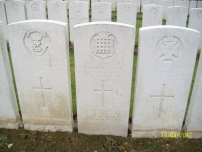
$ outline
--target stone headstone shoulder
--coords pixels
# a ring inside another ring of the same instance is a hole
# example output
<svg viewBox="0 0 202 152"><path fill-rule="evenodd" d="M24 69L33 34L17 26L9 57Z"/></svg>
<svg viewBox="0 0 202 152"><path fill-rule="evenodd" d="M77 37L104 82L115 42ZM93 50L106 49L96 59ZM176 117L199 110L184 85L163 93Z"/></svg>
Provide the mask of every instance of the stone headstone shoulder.
<svg viewBox="0 0 202 152"><path fill-rule="evenodd" d="M144 5L143 8L143 12L142 27L149 26L162 25L163 13L163 6L157 5Z"/></svg>
<svg viewBox="0 0 202 152"><path fill-rule="evenodd" d="M194 8L196 9L191 9L189 19L188 27L196 30L199 31L201 36L200 35L200 40L198 49L201 50L202 50L202 8Z"/></svg>
<svg viewBox="0 0 202 152"><path fill-rule="evenodd" d="M9 37L9 41L16 83L21 110L24 128L28 130L51 131L72 131L73 129L72 107L71 90L70 70L69 63L69 46L67 32L67 23L47 20L29 20L27 21L15 23L8 26Z"/></svg>
<svg viewBox="0 0 202 152"><path fill-rule="evenodd" d="M177 26L186 27L187 19L188 12L188 8L179 6L171 6L173 7L168 7L167 12L167 16L166 25L172 25Z"/></svg>
<svg viewBox="0 0 202 152"><path fill-rule="evenodd" d="M92 22L102 21L111 22L111 3L105 2L95 2L93 3L92 4Z"/></svg>
<svg viewBox="0 0 202 152"><path fill-rule="evenodd" d="M140 12L140 0L117 0L117 6L118 8L118 4L127 3L131 3L135 5L136 5L137 9L136 8L137 12Z"/></svg>
<svg viewBox="0 0 202 152"><path fill-rule="evenodd" d="M46 12L46 2L44 1L26 1L26 5L27 15L28 20L37 19L47 19Z"/></svg>
<svg viewBox="0 0 202 152"><path fill-rule="evenodd" d="M123 23L135 26L136 28L136 23L137 9L136 5L127 3L121 3L117 5L117 22L122 23Z"/></svg>
<svg viewBox="0 0 202 152"><path fill-rule="evenodd" d="M198 1L197 6L197 8L202 8L202 1Z"/></svg>
<svg viewBox="0 0 202 152"><path fill-rule="evenodd" d="M163 7L163 19L166 19L167 15L167 8L173 6L173 1L171 0L158 0L158 5L164 6Z"/></svg>
<svg viewBox="0 0 202 152"><path fill-rule="evenodd" d="M141 8L142 6L141 11L142 13L143 11L143 9L142 9L145 4L146 5L151 5L152 4L157 5L158 4L158 0L142 0L141 3Z"/></svg>
<svg viewBox="0 0 202 152"><path fill-rule="evenodd" d="M202 136L202 109L201 111L202 105L202 93L201 95L202 89L202 57L200 57L200 59L198 67L195 81L194 86L192 93L192 95L189 106L188 113L186 118L185 127L185 131L192 134L192 138L201 138Z"/></svg>
<svg viewBox="0 0 202 152"><path fill-rule="evenodd" d="M189 4L189 15L191 10L192 9L197 7L197 1L190 1Z"/></svg>
<svg viewBox="0 0 202 152"><path fill-rule="evenodd" d="M25 7L25 2L23 1L15 1L11 0L13 1L7 1L5 2L6 10L8 24L11 24L12 23L26 20Z"/></svg>
<svg viewBox="0 0 202 152"><path fill-rule="evenodd" d="M103 135L127 136L128 128L129 111L130 101L132 70L133 60L134 44L135 30L134 26L119 23L105 22L94 22L77 25L74 28L74 44L75 62L76 84L77 107L78 129L79 133Z"/></svg>
<svg viewBox="0 0 202 152"><path fill-rule="evenodd" d="M186 1L174 1L174 6L179 6L189 8L189 1L185 0Z"/></svg>
<svg viewBox="0 0 202 152"><path fill-rule="evenodd" d="M48 19L51 20L59 21L63 22L68 23L67 7L67 2L65 1L48 1L47 5L48 7Z"/></svg>
<svg viewBox="0 0 202 152"><path fill-rule="evenodd" d="M114 0L99 0L99 2L107 2L111 3L111 10L114 11L116 10L116 1Z"/></svg>
<svg viewBox="0 0 202 152"><path fill-rule="evenodd" d="M3 24L0 20L0 74L0 84L1 88L0 93L0 128L3 128L16 129L19 127L20 123L20 116L18 112L18 108L17 104L16 95L14 89L14 87L12 81L11 69L10 68L8 53L7 47L6 40L3 30L4 30L3 25Z"/></svg>
<svg viewBox="0 0 202 152"><path fill-rule="evenodd" d="M5 2L4 1L0 1L0 21L2 21L1 25L2 24L3 31L6 38L7 39L8 38L6 30L7 22L6 12L5 7Z"/></svg>
<svg viewBox="0 0 202 152"><path fill-rule="evenodd" d="M181 131L189 94L195 63L200 33L197 31L192 29L174 26L156 26L154 27L146 27L140 29L139 38L139 44L137 70L135 92L135 102L133 107L132 136L140 138L145 137L153 138L154 137L162 137L162 135L167 134L168 135L171 131L177 133Z"/></svg>
<svg viewBox="0 0 202 152"><path fill-rule="evenodd" d="M73 43L73 27L78 24L89 22L89 4L88 2L78 1L74 1L69 3L69 14L70 30L70 42Z"/></svg>

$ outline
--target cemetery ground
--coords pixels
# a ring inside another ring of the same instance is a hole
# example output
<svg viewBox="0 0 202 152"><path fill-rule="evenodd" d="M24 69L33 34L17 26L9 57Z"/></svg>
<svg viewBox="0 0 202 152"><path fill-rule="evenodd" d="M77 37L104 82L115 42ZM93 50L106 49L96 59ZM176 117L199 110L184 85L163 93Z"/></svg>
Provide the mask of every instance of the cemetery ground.
<svg viewBox="0 0 202 152"><path fill-rule="evenodd" d="M70 68L71 76L72 98L72 102L74 117L74 125L75 125L73 133L67 132L47 132L29 131L22 128L13 130L5 129L0 129L0 152L12 151L15 152L71 152L80 152L85 151L89 152L110 151L144 152L155 151L160 152L164 151L189 152L196 152L202 152L202 139L190 139L182 136L178 138L158 138L154 139L148 138L131 138L131 130L130 130L132 114L132 110L134 98L135 81L136 71L137 57L137 53L134 53L132 86L131 91L130 116L129 124L128 137L123 137L99 135L89 135L79 134L77 128L76 93L75 82L74 61L74 57L73 46L70 46ZM138 37L139 31L139 27L141 27L142 14L138 14L137 17L135 52L137 51ZM199 55L198 53L195 67L194 74L188 103L189 103L193 86L194 81L199 59ZM113 13L112 21L116 21L115 13ZM16 94L17 94L16 85L15 87ZM15 85L15 78L13 82ZM12 62L11 59L10 57L10 62ZM165 20L163 24L165 25Z"/></svg>

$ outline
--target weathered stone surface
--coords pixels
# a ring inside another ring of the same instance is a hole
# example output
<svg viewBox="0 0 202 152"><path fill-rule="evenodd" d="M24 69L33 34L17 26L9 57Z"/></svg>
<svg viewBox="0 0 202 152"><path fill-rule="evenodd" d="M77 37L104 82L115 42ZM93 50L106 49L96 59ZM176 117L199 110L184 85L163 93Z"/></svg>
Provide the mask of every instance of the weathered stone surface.
<svg viewBox="0 0 202 152"><path fill-rule="evenodd" d="M157 26L153 27L140 28L138 57L136 81L134 105L133 110L132 137L162 137L162 133L168 133L172 132L178 133L181 131L189 94L195 63L200 33L192 29L174 26Z"/></svg>
<svg viewBox="0 0 202 152"><path fill-rule="evenodd" d="M119 23L105 22L101 22L88 23L75 26L74 31L75 41L74 45L75 57L76 88L77 103L78 133L93 134L113 135L120 136L127 136L128 128L129 110L130 102L131 84L132 74L133 58L134 46L135 30L134 26Z"/></svg>
<svg viewBox="0 0 202 152"><path fill-rule="evenodd" d="M2 21L1 26L2 26L5 37L8 38L6 30L7 22L7 20L5 8L5 2L4 1L0 1L0 21Z"/></svg>
<svg viewBox="0 0 202 152"><path fill-rule="evenodd" d="M69 63L69 49L66 23L44 20L31 20L27 21L15 23L8 26L9 38L10 47L14 70L22 116L25 129L31 130L50 131L72 131L73 125L71 98L71 87Z"/></svg>
<svg viewBox="0 0 202 152"><path fill-rule="evenodd" d="M11 71L9 62L8 53L7 49L6 40L3 30L4 30L3 25L3 24L0 20L0 87L0 112L0 128L6 128L13 129L17 129L20 123L20 117L18 111L17 103L15 94L14 87L12 81Z"/></svg>
<svg viewBox="0 0 202 152"><path fill-rule="evenodd" d="M21 1L7 1L5 2L6 10L8 24L11 24L12 23L26 20L25 9L25 2Z"/></svg>
<svg viewBox="0 0 202 152"><path fill-rule="evenodd" d="M59 21L63 22L68 23L67 7L67 2L65 1L49 1L47 5L48 5L48 19L51 20Z"/></svg>
<svg viewBox="0 0 202 152"><path fill-rule="evenodd" d="M136 19L137 9L136 5L127 3L120 3L122 4L118 4L117 7L117 22L122 23L128 24L132 25L136 27Z"/></svg>
<svg viewBox="0 0 202 152"><path fill-rule="evenodd" d="M174 6L179 6L189 8L189 1L185 0L186 1L174 1Z"/></svg>
<svg viewBox="0 0 202 152"><path fill-rule="evenodd" d="M163 11L163 6L157 5L144 5L143 8L143 12L142 27L149 26L162 25Z"/></svg>
<svg viewBox="0 0 202 152"><path fill-rule="evenodd" d="M142 10L143 6L146 5L156 4L157 5L158 4L158 0L142 0L141 3L141 8L142 6L141 11L142 12L143 12L143 8Z"/></svg>
<svg viewBox="0 0 202 152"><path fill-rule="evenodd" d="M70 42L73 43L73 27L78 24L89 22L89 15L88 4L89 6L88 2L76 1L72 2L70 2L69 5L69 17L70 21L69 19L70 25Z"/></svg>
<svg viewBox="0 0 202 152"><path fill-rule="evenodd" d="M198 1L197 6L197 8L202 8L202 1Z"/></svg>
<svg viewBox="0 0 202 152"><path fill-rule="evenodd" d="M189 106L188 111L188 112L185 124L185 131L190 133L192 138L201 138L202 136L202 101L202 57L201 55L198 67L195 81L194 86L192 93L192 95Z"/></svg>
<svg viewBox="0 0 202 152"><path fill-rule="evenodd" d="M117 6L118 8L118 4L127 3L131 3L135 5L136 5L137 9L136 8L137 12L140 12L140 0L117 0Z"/></svg>
<svg viewBox="0 0 202 152"><path fill-rule="evenodd" d="M172 6L174 7L169 7L167 10L167 18L166 25L172 25L177 26L186 27L187 18L188 12L188 8L184 7L176 6Z"/></svg>
<svg viewBox="0 0 202 152"><path fill-rule="evenodd" d="M196 30L200 32L201 33L199 45L199 49L202 50L202 8L196 8L191 10L189 20L188 27Z"/></svg>
<svg viewBox="0 0 202 152"><path fill-rule="evenodd" d="M166 19L167 13L167 8L171 6L173 6L173 1L171 0L158 0L158 5L164 6L163 7L163 19Z"/></svg>
<svg viewBox="0 0 202 152"><path fill-rule="evenodd" d="M197 1L190 1L189 4L189 15L191 10L192 9L197 7Z"/></svg>
<svg viewBox="0 0 202 152"><path fill-rule="evenodd" d="M107 2L111 3L111 10L114 11L116 10L116 5L114 4L116 4L115 0L99 0L99 2Z"/></svg>
<svg viewBox="0 0 202 152"><path fill-rule="evenodd" d="M37 19L47 19L46 12L46 2L44 1L28 1L26 2L27 16L28 20Z"/></svg>
<svg viewBox="0 0 202 152"><path fill-rule="evenodd" d="M111 3L105 2L95 2L93 3L92 4L92 22L102 21L111 22Z"/></svg>

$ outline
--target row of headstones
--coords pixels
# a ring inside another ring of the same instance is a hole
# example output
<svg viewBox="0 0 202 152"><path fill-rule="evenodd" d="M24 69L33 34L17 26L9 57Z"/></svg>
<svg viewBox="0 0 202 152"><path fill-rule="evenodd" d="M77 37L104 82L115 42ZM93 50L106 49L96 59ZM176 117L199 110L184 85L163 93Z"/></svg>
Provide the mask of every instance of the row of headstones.
<svg viewBox="0 0 202 152"><path fill-rule="evenodd" d="M21 21L26 19L25 11L24 6L24 1L6 1L6 11L4 5L4 1L0 2L1 12L0 18L4 23L4 31L6 31L7 20L8 18L8 24L13 23L17 21ZM74 25L82 23L89 22L89 13L88 9L89 7L87 2L71 2L69 11L70 21L70 40L73 44L73 29ZM145 26L162 25L163 11L163 7L158 5L144 5L143 7L144 11L143 16L143 27ZM124 23L136 26L136 14L138 11L136 5L127 3L123 4L119 4L117 12L117 22ZM64 22L68 23L67 14L67 3L62 1L48 1L48 15L50 20L55 20ZM167 25L186 26L187 17L188 9L183 7L169 7L167 10ZM111 21L111 4L103 2L96 3L92 3L92 22L99 21ZM27 15L28 19L46 19L46 3L43 1L28 1L26 3L27 11ZM202 14L198 14L199 18ZM194 17L190 17L196 19L195 15ZM196 13L192 13L192 14L197 15ZM7 18L6 16L6 12L7 12ZM202 30L196 29L200 31Z"/></svg>
<svg viewBox="0 0 202 152"><path fill-rule="evenodd" d="M27 130L51 131L73 131L73 120L71 86L69 55L68 31L67 24L62 22L41 20L29 20L8 25L10 49L22 118L21 122L16 102L16 98L13 86L5 38L2 28L2 22L0 26L0 71L0 128L17 128L22 123ZM107 22L100 22L98 23L86 23L74 26L74 32L75 42L74 51L76 91L78 130L79 133L127 136L128 130L129 110L130 104L132 77L135 27L126 24ZM135 97L133 106L132 137L161 137L162 133L177 133L181 131L190 89L199 42L200 33L192 29L174 26L155 26L141 28L139 34L139 50L136 74ZM197 138L202 136L202 69L202 57L200 57L199 64L191 100L185 125L185 131L193 133L192 137Z"/></svg>

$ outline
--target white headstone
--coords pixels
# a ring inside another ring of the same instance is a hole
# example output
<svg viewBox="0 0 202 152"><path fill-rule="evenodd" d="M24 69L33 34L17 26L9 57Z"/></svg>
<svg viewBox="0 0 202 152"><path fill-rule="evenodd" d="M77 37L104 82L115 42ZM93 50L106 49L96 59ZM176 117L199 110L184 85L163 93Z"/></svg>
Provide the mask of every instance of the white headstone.
<svg viewBox="0 0 202 152"><path fill-rule="evenodd" d="M174 7L169 7L167 10L167 18L166 25L170 25L177 26L186 27L187 18L188 12L188 8L179 6L172 6Z"/></svg>
<svg viewBox="0 0 202 152"><path fill-rule="evenodd" d="M192 9L197 7L197 1L190 1L189 4L189 15L191 10Z"/></svg>
<svg viewBox="0 0 202 152"><path fill-rule="evenodd" d="M46 12L46 2L44 1L28 1L26 2L27 16L28 20L37 19L47 19Z"/></svg>
<svg viewBox="0 0 202 152"><path fill-rule="evenodd" d="M197 51L199 32L191 29L174 26L157 26L153 27L140 28L139 39L139 44L137 69L134 104L133 108L132 137L162 137L162 133L166 133L170 134L172 132L179 133L181 131L189 94L193 74Z"/></svg>
<svg viewBox="0 0 202 152"><path fill-rule="evenodd" d="M167 13L167 8L171 6L173 6L173 1L171 0L158 0L158 5L164 6L163 7L163 19L166 19Z"/></svg>
<svg viewBox="0 0 202 152"><path fill-rule="evenodd" d="M134 26L119 23L105 22L101 22L97 23L95 22L75 26L75 43L74 47L75 59L76 86L77 104L78 130L79 133L123 136L127 136L128 128L129 111L130 101L131 86L132 72L133 60L134 46L135 30Z"/></svg>
<svg viewBox="0 0 202 152"><path fill-rule="evenodd" d="M189 1L187 0L183 1L174 1L174 6L179 6L189 8Z"/></svg>
<svg viewBox="0 0 202 152"><path fill-rule="evenodd" d="M142 27L149 26L162 25L163 13L163 6L157 5L144 5L143 8L143 14L142 23Z"/></svg>
<svg viewBox="0 0 202 152"><path fill-rule="evenodd" d="M136 27L136 19L137 9L136 5L127 3L120 3L122 4L118 4L117 7L117 22L122 23L128 24L132 25Z"/></svg>
<svg viewBox="0 0 202 152"><path fill-rule="evenodd" d="M11 24L12 23L26 20L25 9L25 2L21 1L7 1L5 2L6 10L8 24Z"/></svg>
<svg viewBox="0 0 202 152"><path fill-rule="evenodd" d="M95 2L93 3L92 4L92 22L103 21L111 22L111 3L105 2Z"/></svg>
<svg viewBox="0 0 202 152"><path fill-rule="evenodd" d="M8 26L10 48L18 93L20 104L24 128L29 130L52 131L72 131L73 120L72 115L71 90L71 85L69 63L69 49L66 23L46 20L28 20L30 21L19 22Z"/></svg>
<svg viewBox="0 0 202 152"><path fill-rule="evenodd" d="M17 103L15 94L14 87L12 81L11 71L9 61L7 48L6 39L4 35L4 30L2 22L0 22L0 74L0 87L1 85L0 94L0 128L4 128L17 129L20 123L20 117L18 111Z"/></svg>
<svg viewBox="0 0 202 152"><path fill-rule="evenodd" d="M142 4L141 2L141 8L142 6L141 11L142 13L143 11L143 9L142 9L144 5L148 5L155 4L157 5L158 4L158 0L141 0Z"/></svg>
<svg viewBox="0 0 202 152"><path fill-rule="evenodd" d="M69 11L70 33L70 42L73 43L73 27L78 24L89 22L89 15L88 4L89 6L88 2L76 1L72 2L70 2L69 5Z"/></svg>
<svg viewBox="0 0 202 152"><path fill-rule="evenodd" d="M7 38L8 38L6 30L7 22L7 20L5 8L5 2L4 1L0 1L0 21L2 21L1 25L3 29L4 34L7 40Z"/></svg>
<svg viewBox="0 0 202 152"><path fill-rule="evenodd" d="M198 1L197 8L202 8L202 1Z"/></svg>
<svg viewBox="0 0 202 152"><path fill-rule="evenodd" d="M140 0L117 0L117 6L118 8L118 4L127 3L131 3L135 5L136 5L137 9L136 8L137 12L140 12Z"/></svg>
<svg viewBox="0 0 202 152"><path fill-rule="evenodd" d="M116 10L115 0L99 0L99 2L107 2L111 3L111 10L114 11Z"/></svg>
<svg viewBox="0 0 202 152"><path fill-rule="evenodd" d="M188 27L196 30L200 32L201 34L200 38L199 49L202 50L202 8L196 8L191 10L189 18L189 22Z"/></svg>
<svg viewBox="0 0 202 152"><path fill-rule="evenodd" d="M200 59L197 72L195 81L193 91L192 90L192 95L189 106L188 111L188 112L185 124L185 131L191 133L192 136L190 137L195 138L201 138L202 136L202 102L201 103L202 99L202 57L201 55Z"/></svg>
<svg viewBox="0 0 202 152"><path fill-rule="evenodd" d="M54 20L63 22L68 23L67 6L67 2L65 1L49 1L47 5L48 5L48 19L50 20Z"/></svg>
<svg viewBox="0 0 202 152"><path fill-rule="evenodd" d="M71 0L63 0L67 2L67 9L69 9L69 4Z"/></svg>
<svg viewBox="0 0 202 152"><path fill-rule="evenodd" d="M70 2L80 1L87 2L88 2L89 6L89 10L90 8L90 0L70 0Z"/></svg>

